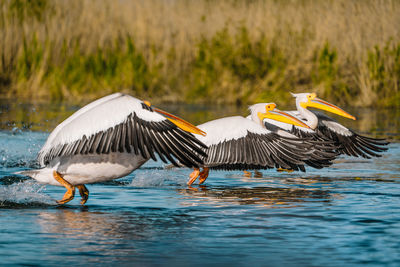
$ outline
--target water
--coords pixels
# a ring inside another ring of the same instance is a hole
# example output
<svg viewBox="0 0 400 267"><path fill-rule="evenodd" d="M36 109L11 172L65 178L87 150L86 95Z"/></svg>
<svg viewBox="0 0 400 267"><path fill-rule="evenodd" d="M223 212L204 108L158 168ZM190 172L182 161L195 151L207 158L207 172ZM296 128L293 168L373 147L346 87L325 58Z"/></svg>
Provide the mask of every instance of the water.
<svg viewBox="0 0 400 267"><path fill-rule="evenodd" d="M321 170L308 169L307 173L279 173L272 170L262 171L262 177L247 178L240 172L211 171L205 185L189 188L185 185L191 169L165 169L163 163L150 161L127 177L107 183L88 185L90 196L88 203L84 206L79 205L79 193L72 202L62 206L56 205L54 200L61 199L65 188L41 185L32 180L12 174L17 171L38 167L34 157L48 135L48 131L77 107L50 106L42 116L39 110L45 106L15 104L2 106L0 101L1 112L0 151L0 265L40 265L44 266L63 265L108 265L112 264L148 266L168 265L187 266L219 265L290 266L348 266L366 264L373 266L400 266L400 143L393 142L383 157L369 160L345 157L338 158L332 167ZM374 113L374 120L361 119L369 122L369 127L355 124L357 130L371 132L397 139L399 122L398 117L387 118L386 114ZM201 120L202 108L196 108L185 116L179 107L174 110L184 117ZM214 111L203 116L213 117L221 111ZM387 122L378 119L386 118Z"/></svg>

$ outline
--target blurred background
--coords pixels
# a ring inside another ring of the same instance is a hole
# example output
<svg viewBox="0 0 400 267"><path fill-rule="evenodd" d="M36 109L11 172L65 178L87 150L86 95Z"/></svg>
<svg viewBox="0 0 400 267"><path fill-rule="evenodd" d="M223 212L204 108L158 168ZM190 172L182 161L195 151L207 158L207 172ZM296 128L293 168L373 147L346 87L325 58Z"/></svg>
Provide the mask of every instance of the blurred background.
<svg viewBox="0 0 400 267"><path fill-rule="evenodd" d="M319 1L227 0L221 1L169 0L113 1L77 0L61 1L39 0L5 0L0 2L0 98L20 101L84 103L110 93L120 91L158 103L214 103L241 106L257 102L273 101L283 105L294 102L289 92L315 92L322 98L341 106L372 107L400 107L400 1L359 1L353 0Z"/></svg>

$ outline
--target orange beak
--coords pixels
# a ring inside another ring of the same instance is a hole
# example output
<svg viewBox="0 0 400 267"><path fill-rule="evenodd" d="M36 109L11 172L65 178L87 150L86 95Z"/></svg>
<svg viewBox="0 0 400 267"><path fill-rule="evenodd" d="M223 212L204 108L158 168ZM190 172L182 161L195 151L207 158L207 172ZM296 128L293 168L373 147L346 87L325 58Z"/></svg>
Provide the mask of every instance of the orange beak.
<svg viewBox="0 0 400 267"><path fill-rule="evenodd" d="M154 107L152 107L153 110L161 114L181 129L185 131L204 136L206 136L206 133L200 129L188 122L178 117L167 112Z"/></svg>
<svg viewBox="0 0 400 267"><path fill-rule="evenodd" d="M316 97L306 102L308 103L301 103L306 107L312 107L327 111L353 120L356 120L356 118L342 109L330 103Z"/></svg>
<svg viewBox="0 0 400 267"><path fill-rule="evenodd" d="M258 115L261 121L265 118L266 118L289 124L306 128L310 128L309 126L299 119L287 113L276 108L276 104L275 103L271 103L266 106L266 113L259 113Z"/></svg>
<svg viewBox="0 0 400 267"><path fill-rule="evenodd" d="M310 128L309 126L300 120L293 116L285 112L275 109L273 110L267 111L267 113L260 113L259 111L258 115L261 120L261 121L266 118L281 122L282 122L306 128Z"/></svg>

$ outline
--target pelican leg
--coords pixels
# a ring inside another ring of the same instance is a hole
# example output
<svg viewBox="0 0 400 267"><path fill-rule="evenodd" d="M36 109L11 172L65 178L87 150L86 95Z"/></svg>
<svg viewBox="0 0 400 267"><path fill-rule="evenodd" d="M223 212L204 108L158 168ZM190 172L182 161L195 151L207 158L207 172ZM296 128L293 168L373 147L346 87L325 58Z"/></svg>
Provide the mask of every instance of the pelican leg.
<svg viewBox="0 0 400 267"><path fill-rule="evenodd" d="M89 197L89 191L86 187L86 186L82 184L83 185L79 185L75 186L79 189L79 192L81 196L81 202L80 202L83 206L86 203Z"/></svg>
<svg viewBox="0 0 400 267"><path fill-rule="evenodd" d="M252 173L248 171L244 170L246 171L242 171L244 172L244 176L249 178L250 177L252 176Z"/></svg>
<svg viewBox="0 0 400 267"><path fill-rule="evenodd" d="M257 178L262 178L263 176L263 174L259 171L255 170L254 173L254 177Z"/></svg>
<svg viewBox="0 0 400 267"><path fill-rule="evenodd" d="M67 189L66 193L64 194L63 199L57 201L58 204L64 204L70 201L74 198L75 192L75 187L64 179L63 178L60 173L56 172L58 171L53 171L53 176L55 179L56 180Z"/></svg>
<svg viewBox="0 0 400 267"><path fill-rule="evenodd" d="M190 178L187 184L188 184L190 187L193 183L198 177L200 173L200 169L198 168L194 168L194 170L189 176Z"/></svg>
<svg viewBox="0 0 400 267"><path fill-rule="evenodd" d="M203 184L206 180L208 178L209 172L209 168L206 167L203 169L204 170L200 172L199 185Z"/></svg>
<svg viewBox="0 0 400 267"><path fill-rule="evenodd" d="M291 169L278 168L277 171L280 172L286 172L290 173L294 171Z"/></svg>

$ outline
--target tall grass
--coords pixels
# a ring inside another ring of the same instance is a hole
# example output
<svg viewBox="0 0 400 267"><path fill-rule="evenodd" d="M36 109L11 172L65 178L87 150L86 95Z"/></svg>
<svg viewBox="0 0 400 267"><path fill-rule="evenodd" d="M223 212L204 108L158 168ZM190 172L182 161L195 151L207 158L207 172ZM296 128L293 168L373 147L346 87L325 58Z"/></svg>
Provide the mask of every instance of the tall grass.
<svg viewBox="0 0 400 267"><path fill-rule="evenodd" d="M272 1L242 1L148 0L144 1L78 0L61 1L39 0L4 0L0 4L0 95L23 98L55 100L73 100L90 99L117 91L123 91L139 97L159 101L179 101L247 104L258 101L271 101L286 103L292 100L288 92L316 91L321 97L341 105L372 106L400 106L400 1L372 1L340 0L332 1Z"/></svg>

